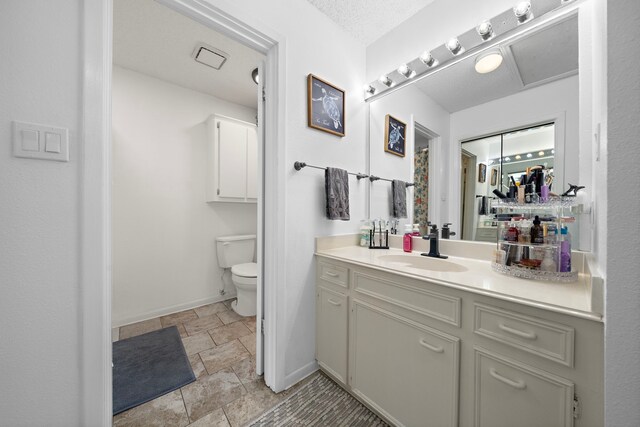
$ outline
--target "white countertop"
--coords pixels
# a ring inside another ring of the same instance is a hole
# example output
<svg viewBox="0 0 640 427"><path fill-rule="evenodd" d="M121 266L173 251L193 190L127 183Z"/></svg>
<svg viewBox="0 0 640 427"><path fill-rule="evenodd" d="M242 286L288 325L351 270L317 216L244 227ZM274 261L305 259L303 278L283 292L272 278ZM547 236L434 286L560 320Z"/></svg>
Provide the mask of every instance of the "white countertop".
<svg viewBox="0 0 640 427"><path fill-rule="evenodd" d="M400 249L374 250L358 246L342 246L344 247L318 249L315 255L388 272L393 272L412 278L425 280L445 286L485 295L534 307L597 321L602 321L602 314L592 311L590 276L581 273L578 281L571 283L546 282L522 279L494 272L489 261L451 256L446 260L466 267L466 272L446 272L394 265L378 258L384 255L405 255L423 258L419 252L406 253ZM440 260L431 258L436 262Z"/></svg>

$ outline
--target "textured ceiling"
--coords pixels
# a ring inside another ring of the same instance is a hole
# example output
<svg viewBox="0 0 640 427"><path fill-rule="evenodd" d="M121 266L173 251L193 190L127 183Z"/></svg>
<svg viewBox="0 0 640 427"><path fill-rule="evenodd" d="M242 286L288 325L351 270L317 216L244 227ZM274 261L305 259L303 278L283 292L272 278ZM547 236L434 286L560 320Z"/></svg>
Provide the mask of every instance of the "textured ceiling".
<svg viewBox="0 0 640 427"><path fill-rule="evenodd" d="M578 73L578 17L574 16L557 24L528 35L500 48L504 57L502 65L493 72L486 74L478 74L474 69L475 57L470 57L441 72L435 73L415 83L418 88L449 112L455 112L510 95L537 85Z"/></svg>
<svg viewBox="0 0 640 427"><path fill-rule="evenodd" d="M307 0L349 33L366 45L368 45L388 32L413 15L418 11L435 0Z"/></svg>
<svg viewBox="0 0 640 427"><path fill-rule="evenodd" d="M257 108L257 85L251 80L251 73L263 58L263 55L172 10L152 0L115 0L113 6L114 15L113 26L114 49L113 56L114 64L187 88L245 106ZM229 54L228 60L219 71L194 61L191 55L199 42L203 42Z"/></svg>

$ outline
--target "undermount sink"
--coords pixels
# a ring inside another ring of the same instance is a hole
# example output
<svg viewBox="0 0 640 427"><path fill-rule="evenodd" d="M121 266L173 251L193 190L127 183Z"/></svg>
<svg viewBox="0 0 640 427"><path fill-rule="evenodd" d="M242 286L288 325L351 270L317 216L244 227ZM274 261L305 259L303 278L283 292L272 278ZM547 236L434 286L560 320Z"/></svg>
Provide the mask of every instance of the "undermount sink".
<svg viewBox="0 0 640 427"><path fill-rule="evenodd" d="M395 268L407 267L426 270L442 272L464 272L468 270L466 267L446 260L413 255L382 255L377 258L382 263Z"/></svg>

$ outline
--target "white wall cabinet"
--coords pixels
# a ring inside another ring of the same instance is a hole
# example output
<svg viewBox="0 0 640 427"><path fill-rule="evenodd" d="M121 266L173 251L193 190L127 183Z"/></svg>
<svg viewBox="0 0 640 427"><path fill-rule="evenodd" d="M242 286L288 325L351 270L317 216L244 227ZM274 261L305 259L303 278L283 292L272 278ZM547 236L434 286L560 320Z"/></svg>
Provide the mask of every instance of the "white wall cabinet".
<svg viewBox="0 0 640 427"><path fill-rule="evenodd" d="M320 368L393 426L437 426L488 427L510 426L567 427L596 427L604 424L603 357L603 326L600 322L532 307L367 267L318 255L316 282L317 296L316 354Z"/></svg>
<svg viewBox="0 0 640 427"><path fill-rule="evenodd" d="M257 129L253 124L218 115L213 115L207 120L208 139L207 162L207 191L206 198L207 202L226 202L255 203L257 199L258 180L257 145Z"/></svg>

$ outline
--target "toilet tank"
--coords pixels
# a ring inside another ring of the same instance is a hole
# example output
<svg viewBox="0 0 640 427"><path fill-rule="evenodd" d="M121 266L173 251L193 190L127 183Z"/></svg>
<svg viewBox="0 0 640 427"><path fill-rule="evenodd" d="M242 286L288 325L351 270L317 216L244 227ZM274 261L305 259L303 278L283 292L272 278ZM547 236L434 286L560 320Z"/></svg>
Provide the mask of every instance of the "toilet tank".
<svg viewBox="0 0 640 427"><path fill-rule="evenodd" d="M253 262L255 253L256 241L256 235L236 235L234 236L221 236L216 239L217 245L217 251L218 263L221 268L228 268L238 264Z"/></svg>

